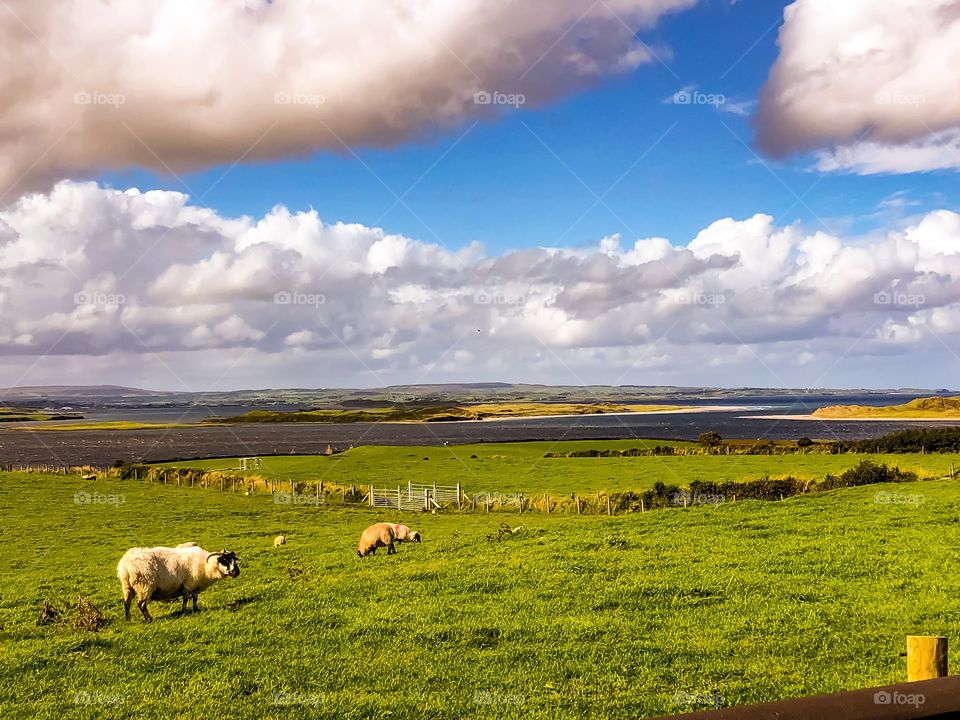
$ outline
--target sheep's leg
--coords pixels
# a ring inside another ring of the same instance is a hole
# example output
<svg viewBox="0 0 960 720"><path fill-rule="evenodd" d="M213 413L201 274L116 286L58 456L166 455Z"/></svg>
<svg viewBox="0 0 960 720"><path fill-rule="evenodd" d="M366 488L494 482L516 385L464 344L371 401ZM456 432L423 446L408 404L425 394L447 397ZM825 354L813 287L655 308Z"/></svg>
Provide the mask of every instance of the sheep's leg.
<svg viewBox="0 0 960 720"><path fill-rule="evenodd" d="M191 591L193 610L194 614L195 613L199 612L198 603L198 593L195 591Z"/></svg>
<svg viewBox="0 0 960 720"><path fill-rule="evenodd" d="M143 615L145 622L149 623L153 621L153 619L149 613L147 609L147 599L144 599L137 602L137 604Z"/></svg>
<svg viewBox="0 0 960 720"><path fill-rule="evenodd" d="M392 542L388 544L388 555L397 553L393 542Z"/></svg>
<svg viewBox="0 0 960 720"><path fill-rule="evenodd" d="M181 594L182 603L180 613L182 614L186 612L187 606L188 598L191 592L184 587Z"/></svg>
<svg viewBox="0 0 960 720"><path fill-rule="evenodd" d="M128 588L126 592L126 596L124 601L125 617L125 621L130 621L131 617L130 610L132 601L136 594L135 590L132 588Z"/></svg>

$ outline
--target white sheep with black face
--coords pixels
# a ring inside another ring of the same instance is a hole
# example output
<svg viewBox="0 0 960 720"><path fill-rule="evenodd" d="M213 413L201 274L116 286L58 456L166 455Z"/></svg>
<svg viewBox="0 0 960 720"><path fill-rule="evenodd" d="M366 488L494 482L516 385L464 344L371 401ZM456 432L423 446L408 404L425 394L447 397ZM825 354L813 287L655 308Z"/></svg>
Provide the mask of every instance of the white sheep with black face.
<svg viewBox="0 0 960 720"><path fill-rule="evenodd" d="M192 598L194 612L198 611L197 594L222 579L229 577L236 578L240 573L239 560L235 553L225 550L218 553L211 553L193 543L185 543L178 547L132 548L125 553L118 564L117 574L121 584L125 608L125 617L129 622L131 603L135 597L146 622L152 622L152 618L147 610L147 603L152 600L169 600L182 599L181 611L185 611L188 598Z"/></svg>

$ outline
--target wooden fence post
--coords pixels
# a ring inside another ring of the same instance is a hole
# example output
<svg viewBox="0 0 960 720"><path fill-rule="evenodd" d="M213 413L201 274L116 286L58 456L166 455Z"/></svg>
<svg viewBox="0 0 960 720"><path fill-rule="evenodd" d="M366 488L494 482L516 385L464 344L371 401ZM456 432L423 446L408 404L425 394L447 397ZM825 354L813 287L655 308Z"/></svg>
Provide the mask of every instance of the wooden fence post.
<svg viewBox="0 0 960 720"><path fill-rule="evenodd" d="M606 500L607 508L607 512L608 516L612 516L612 511L610 498L608 494Z"/></svg>
<svg viewBox="0 0 960 720"><path fill-rule="evenodd" d="M461 487L460 483L457 483L457 506L458 510L462 509L461 500Z"/></svg>
<svg viewBox="0 0 960 720"><path fill-rule="evenodd" d="M946 637L940 636L907 636L906 640L907 648L907 681L911 682L945 677L948 672L948 641Z"/></svg>
<svg viewBox="0 0 960 720"><path fill-rule="evenodd" d="M577 513L579 516L581 513L581 504L579 496L575 495L575 498Z"/></svg>
<svg viewBox="0 0 960 720"><path fill-rule="evenodd" d="M545 498L546 512L548 514L550 514L550 498L549 494L545 494Z"/></svg>
<svg viewBox="0 0 960 720"><path fill-rule="evenodd" d="M641 509L641 513L643 513L645 512L644 501L642 497L641 496L640 503Z"/></svg>
<svg viewBox="0 0 960 720"><path fill-rule="evenodd" d="M402 503L402 494L401 487L399 484L397 487L397 491L398 511L401 509Z"/></svg>

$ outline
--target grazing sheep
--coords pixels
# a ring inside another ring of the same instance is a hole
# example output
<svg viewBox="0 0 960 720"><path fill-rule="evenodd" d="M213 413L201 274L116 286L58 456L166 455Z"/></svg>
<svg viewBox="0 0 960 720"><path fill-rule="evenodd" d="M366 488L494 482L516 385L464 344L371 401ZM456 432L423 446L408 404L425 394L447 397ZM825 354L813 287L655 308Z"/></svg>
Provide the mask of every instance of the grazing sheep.
<svg viewBox="0 0 960 720"><path fill-rule="evenodd" d="M135 597L146 622L153 622L146 605L151 600L173 600L180 597L182 601L181 612L185 611L188 598L192 598L194 612L198 611L197 594L225 577L237 578L240 573L239 560L234 552L224 551L217 553L210 553L193 543L185 543L178 547L132 548L125 553L118 564L117 574L121 584L125 607L125 618L129 622L131 602Z"/></svg>
<svg viewBox="0 0 960 720"><path fill-rule="evenodd" d="M411 530L408 526L401 524L394 524L395 542L399 543L406 542L421 542L421 537L419 532Z"/></svg>
<svg viewBox="0 0 960 720"><path fill-rule="evenodd" d="M362 533L357 550L357 555L361 557L367 556L375 553L378 547L388 547L388 555L396 552L394 545L395 539L395 531L393 525L386 523L378 523L369 527Z"/></svg>
<svg viewBox="0 0 960 720"><path fill-rule="evenodd" d="M274 547L278 547L286 544L286 537L283 535L278 535L274 540Z"/></svg>

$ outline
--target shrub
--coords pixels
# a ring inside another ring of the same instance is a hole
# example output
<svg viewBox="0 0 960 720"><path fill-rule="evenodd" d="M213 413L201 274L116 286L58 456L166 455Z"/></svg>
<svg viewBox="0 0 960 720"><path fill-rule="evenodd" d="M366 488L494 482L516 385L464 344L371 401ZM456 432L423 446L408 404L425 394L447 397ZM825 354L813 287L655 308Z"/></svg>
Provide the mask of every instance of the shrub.
<svg viewBox="0 0 960 720"><path fill-rule="evenodd" d="M714 447L719 446L722 442L722 438L717 432L709 431L699 435L698 441L701 446L708 447Z"/></svg>

